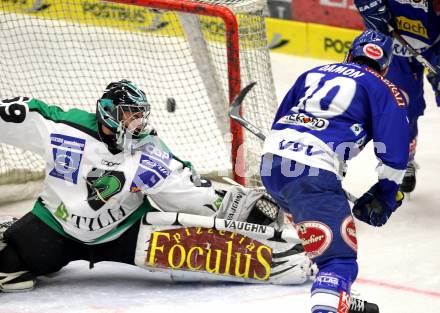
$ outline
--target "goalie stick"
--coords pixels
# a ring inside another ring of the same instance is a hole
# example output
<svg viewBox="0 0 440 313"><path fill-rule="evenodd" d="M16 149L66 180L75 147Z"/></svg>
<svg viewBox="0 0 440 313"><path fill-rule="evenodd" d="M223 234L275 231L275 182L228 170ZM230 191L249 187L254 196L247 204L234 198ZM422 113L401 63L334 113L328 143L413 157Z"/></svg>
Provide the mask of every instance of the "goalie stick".
<svg viewBox="0 0 440 313"><path fill-rule="evenodd" d="M256 84L256 82L252 82L243 88L237 95L231 104L231 109L230 107L229 114L230 118L237 122L259 138L264 141L266 137L259 128L255 126L251 123L241 116L240 111L241 106L246 96L249 92ZM346 197L350 202L354 204L358 199L358 198L349 192L345 190L343 190Z"/></svg>

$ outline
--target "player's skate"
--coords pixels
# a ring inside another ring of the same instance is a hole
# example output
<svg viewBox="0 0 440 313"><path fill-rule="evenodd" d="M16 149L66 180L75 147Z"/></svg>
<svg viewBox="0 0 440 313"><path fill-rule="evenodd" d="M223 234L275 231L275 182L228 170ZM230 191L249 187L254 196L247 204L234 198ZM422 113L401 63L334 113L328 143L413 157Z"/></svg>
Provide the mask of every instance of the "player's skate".
<svg viewBox="0 0 440 313"><path fill-rule="evenodd" d="M416 184L416 171L418 167L417 163L413 160L408 163L408 164L400 189L402 192L409 193L413 191L414 191Z"/></svg>
<svg viewBox="0 0 440 313"><path fill-rule="evenodd" d="M350 302L349 313L379 313L379 309L377 305L373 303L367 302L367 301L352 297L350 297Z"/></svg>
<svg viewBox="0 0 440 313"><path fill-rule="evenodd" d="M17 292L28 291L33 289L35 285L35 278L32 274L27 271L19 271L21 272L9 273L0 273L0 291L5 292ZM0 251L6 247L6 244L3 239L3 235L7 228L9 228L17 219L13 217L7 216L0 216Z"/></svg>
<svg viewBox="0 0 440 313"><path fill-rule="evenodd" d="M30 272L26 271L19 271L21 272L9 273L0 273L0 291L5 292L20 292L29 291L35 288L35 277Z"/></svg>

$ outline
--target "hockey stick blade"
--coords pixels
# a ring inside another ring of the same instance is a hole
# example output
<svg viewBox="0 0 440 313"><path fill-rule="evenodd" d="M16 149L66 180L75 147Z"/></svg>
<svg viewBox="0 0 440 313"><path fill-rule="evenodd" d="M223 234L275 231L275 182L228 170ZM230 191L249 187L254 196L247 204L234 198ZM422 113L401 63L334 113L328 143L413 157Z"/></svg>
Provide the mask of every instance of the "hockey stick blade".
<svg viewBox="0 0 440 313"><path fill-rule="evenodd" d="M264 141L266 137L258 128L245 119L240 115L240 109L243 102L246 96L249 92L256 84L256 82L252 82L243 88L237 95L231 104L231 107L229 111L229 117L240 124L262 140Z"/></svg>
<svg viewBox="0 0 440 313"><path fill-rule="evenodd" d="M229 116L255 135L264 141L266 137L258 128L241 116L239 111L244 99L248 93L256 84L256 82L253 82L248 85L242 89L232 102L230 111L229 112ZM349 201L355 204L358 198L349 192L345 190L343 190L348 201Z"/></svg>
<svg viewBox="0 0 440 313"><path fill-rule="evenodd" d="M417 51L393 28L390 24L388 24L388 28L391 35L394 39L395 39L411 53L414 58L430 72L437 75L439 74L437 69L427 60Z"/></svg>

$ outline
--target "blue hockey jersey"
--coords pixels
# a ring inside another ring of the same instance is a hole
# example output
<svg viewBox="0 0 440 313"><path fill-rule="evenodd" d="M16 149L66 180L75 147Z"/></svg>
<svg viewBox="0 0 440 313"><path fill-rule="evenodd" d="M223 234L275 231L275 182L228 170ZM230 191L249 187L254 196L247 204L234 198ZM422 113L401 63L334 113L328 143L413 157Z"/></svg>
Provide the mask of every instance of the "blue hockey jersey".
<svg viewBox="0 0 440 313"><path fill-rule="evenodd" d="M275 118L271 132L266 139L262 154L270 153L294 160L310 166L333 172L342 178L345 162L355 156L372 139L375 144L375 152L380 161L377 171L381 180L385 179L397 185L401 183L407 165L408 157L409 128L406 109L407 105L405 97L396 86L368 67L351 64L339 63L318 67L308 71L301 75L282 101Z"/></svg>
<svg viewBox="0 0 440 313"><path fill-rule="evenodd" d="M398 32L403 35L405 39L409 41L412 46L417 49L421 49L430 47L436 42L440 40L440 0L422 0L418 1L410 0L387 0L387 6L395 20ZM405 49L402 46L399 55L405 55L406 53Z"/></svg>

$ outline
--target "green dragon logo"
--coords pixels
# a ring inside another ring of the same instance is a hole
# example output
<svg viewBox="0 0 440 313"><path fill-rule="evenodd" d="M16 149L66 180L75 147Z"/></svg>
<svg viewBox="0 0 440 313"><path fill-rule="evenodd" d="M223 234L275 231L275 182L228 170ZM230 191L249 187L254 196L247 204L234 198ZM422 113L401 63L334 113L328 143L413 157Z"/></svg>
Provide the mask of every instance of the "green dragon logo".
<svg viewBox="0 0 440 313"><path fill-rule="evenodd" d="M125 183L125 176L123 172L117 171L110 171L101 169L93 168L88 174L86 179L87 183L88 196L87 200L90 207L96 211L100 209L110 198L119 193L122 189Z"/></svg>

